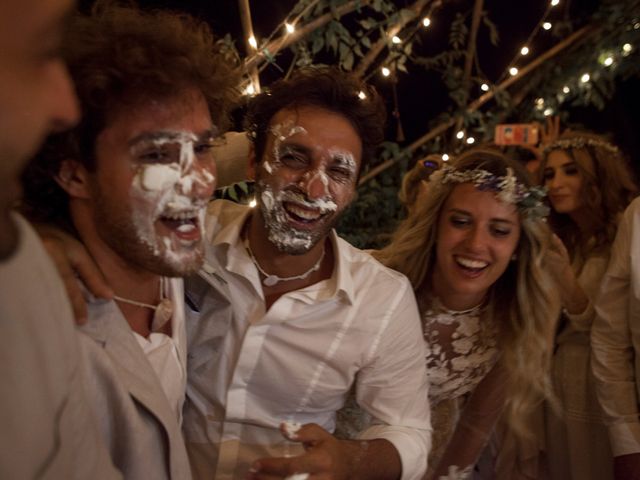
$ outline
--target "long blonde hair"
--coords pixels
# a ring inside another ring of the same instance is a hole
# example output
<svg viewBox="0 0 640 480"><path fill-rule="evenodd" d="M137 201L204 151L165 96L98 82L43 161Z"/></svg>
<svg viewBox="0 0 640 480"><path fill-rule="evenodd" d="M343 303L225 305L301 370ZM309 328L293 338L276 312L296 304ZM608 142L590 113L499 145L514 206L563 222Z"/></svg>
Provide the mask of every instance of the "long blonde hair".
<svg viewBox="0 0 640 480"><path fill-rule="evenodd" d="M558 317L560 304L552 278L544 268L545 256L550 244L551 233L543 219L521 215L521 236L515 252L517 257L489 290L487 315L492 315L500 327L500 345L503 363L509 379L505 409L507 421L517 433L526 434L526 416L542 399L552 397L548 374L552 350L555 321ZM431 293L431 276L435 268L437 228L441 211L454 186L450 184L430 185L421 201L400 225L388 246L373 254L384 264L406 275L412 283L418 300L428 298ZM452 164L459 171L483 169L497 176L505 176L508 168L512 169L520 183L531 186L526 172L521 165L495 150L479 147L461 154Z"/></svg>

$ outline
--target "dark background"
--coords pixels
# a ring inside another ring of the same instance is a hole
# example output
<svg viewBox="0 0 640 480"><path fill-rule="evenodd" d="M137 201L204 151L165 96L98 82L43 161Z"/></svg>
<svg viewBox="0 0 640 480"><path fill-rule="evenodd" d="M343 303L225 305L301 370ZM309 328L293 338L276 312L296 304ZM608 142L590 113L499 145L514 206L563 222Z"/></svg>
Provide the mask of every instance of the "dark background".
<svg viewBox="0 0 640 480"><path fill-rule="evenodd" d="M481 27L478 39L478 55L482 69L488 80L496 82L540 19L547 7L547 0L486 0L483 6L498 29L500 39L497 46L490 45L488 33ZM609 133L631 158L634 169L639 171L635 157L640 148L638 130L640 126L640 80L636 77L625 80L618 80L615 94L602 111L592 107L566 107L565 111L569 113L569 124L582 126L600 133ZM426 71L408 64L409 74L399 73L398 86L399 108L407 144L427 131L429 122L452 104L438 73ZM138 0L137 4L144 8L158 7L187 12L208 22L218 37L229 33L235 40L239 53L244 54L243 37L237 0ZM420 53L426 55L434 54L446 48L449 29L456 12L468 12L473 6L473 0L449 0L431 16L432 25L420 33L420 43L414 47ZM255 36L264 39L279 25L295 4L296 0L251 0L251 5ZM568 18L579 22L590 15L598 6L598 0L563 0L552 11L548 20L552 22ZM530 46L532 50L528 58L546 50L559 40L541 30ZM374 74L370 79L387 99L392 99L390 81ZM261 75L262 85L267 85L283 74L270 65ZM388 140L395 140L395 124L389 121ZM282 66L287 69L289 56L285 53L280 57ZM411 0L395 0L399 7L411 5ZM84 9L93 2L86 0L80 3ZM470 96L474 98L482 92L472 91ZM389 100L389 112L394 108ZM507 120L517 122L517 117ZM485 108L491 108L490 101Z"/></svg>

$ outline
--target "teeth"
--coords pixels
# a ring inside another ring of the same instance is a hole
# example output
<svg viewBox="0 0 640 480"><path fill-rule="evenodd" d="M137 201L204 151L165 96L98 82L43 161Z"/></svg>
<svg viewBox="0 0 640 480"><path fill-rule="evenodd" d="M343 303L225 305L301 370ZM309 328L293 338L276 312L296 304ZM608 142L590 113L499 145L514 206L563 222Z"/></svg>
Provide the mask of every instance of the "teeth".
<svg viewBox="0 0 640 480"><path fill-rule="evenodd" d="M197 217L197 213L192 211L184 211L180 212L164 212L163 217L173 220L192 220L196 218Z"/></svg>
<svg viewBox="0 0 640 480"><path fill-rule="evenodd" d="M182 233L187 233L192 231L196 229L195 225L194 225L190 223L185 223L187 224L183 224L178 227L177 230L178 231Z"/></svg>
<svg viewBox="0 0 640 480"><path fill-rule="evenodd" d="M287 204L287 210L297 216L306 220L316 220L321 217L321 213L304 209L299 208L292 204Z"/></svg>
<svg viewBox="0 0 640 480"><path fill-rule="evenodd" d="M468 268L477 269L481 269L487 266L489 262L474 260L462 257L455 257L456 262L464 267Z"/></svg>

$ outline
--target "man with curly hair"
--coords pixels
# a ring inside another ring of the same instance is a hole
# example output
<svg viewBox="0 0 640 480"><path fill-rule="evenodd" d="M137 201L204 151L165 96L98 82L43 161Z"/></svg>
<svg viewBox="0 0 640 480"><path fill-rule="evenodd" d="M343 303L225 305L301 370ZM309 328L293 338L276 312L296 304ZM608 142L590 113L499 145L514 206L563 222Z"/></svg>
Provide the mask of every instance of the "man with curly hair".
<svg viewBox="0 0 640 480"><path fill-rule="evenodd" d="M89 15L76 15L71 22L68 35L62 49L75 83L84 117L75 128L51 137L25 174L25 209L32 219L57 226L81 241L114 292L112 300L102 300L85 292L89 322L82 326L86 373L92 402L114 463L128 479L190 479L189 463L180 429L186 384L186 337L182 277L201 267L204 249L204 211L215 186L216 167L211 152L233 97L235 78L206 25L190 17L159 11L145 13L137 9L98 3Z"/></svg>
<svg viewBox="0 0 640 480"><path fill-rule="evenodd" d="M415 299L407 279L340 239L332 228L355 196L358 175L383 137L384 107L376 92L352 77L335 69L304 69L289 79L278 82L251 102L246 121L254 146L250 155L250 175L256 182L256 209L219 200L209 206L206 261L198 276L187 279L189 323L189 382L183 431L196 478L251 479L314 478L357 479L421 479L425 471L430 429L423 342ZM354 390L357 404L372 418L371 425L356 432L357 440L338 439L333 434L337 413Z"/></svg>

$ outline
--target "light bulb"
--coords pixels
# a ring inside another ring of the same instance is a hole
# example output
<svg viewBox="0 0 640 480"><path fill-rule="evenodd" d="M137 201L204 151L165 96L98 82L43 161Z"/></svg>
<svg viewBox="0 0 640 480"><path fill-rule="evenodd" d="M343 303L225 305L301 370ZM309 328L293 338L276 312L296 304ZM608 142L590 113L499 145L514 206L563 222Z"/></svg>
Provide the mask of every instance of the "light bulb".
<svg viewBox="0 0 640 480"><path fill-rule="evenodd" d="M550 30L552 28L552 24L549 22L544 22L542 26L543 29L546 30Z"/></svg>
<svg viewBox="0 0 640 480"><path fill-rule="evenodd" d="M509 70L510 75L513 76L517 75L519 70L515 67L511 67Z"/></svg>
<svg viewBox="0 0 640 480"><path fill-rule="evenodd" d="M527 46L523 46L520 51L521 55L526 56L529 52L530 51L528 47Z"/></svg>
<svg viewBox="0 0 640 480"><path fill-rule="evenodd" d="M391 72L389 68L385 67L382 67L381 71L383 76L387 77L389 76Z"/></svg>
<svg viewBox="0 0 640 480"><path fill-rule="evenodd" d="M425 27L429 27L431 23L431 21L429 17L424 17L422 21L423 26Z"/></svg>

